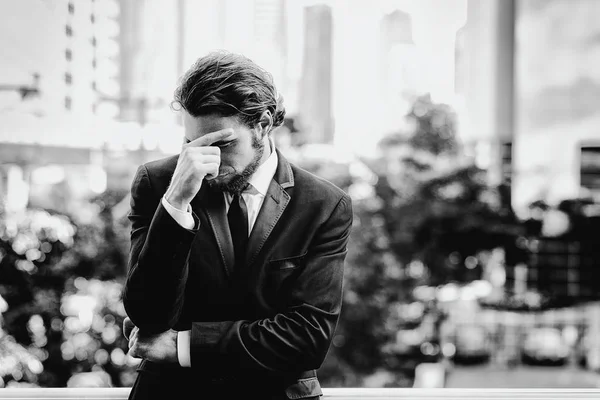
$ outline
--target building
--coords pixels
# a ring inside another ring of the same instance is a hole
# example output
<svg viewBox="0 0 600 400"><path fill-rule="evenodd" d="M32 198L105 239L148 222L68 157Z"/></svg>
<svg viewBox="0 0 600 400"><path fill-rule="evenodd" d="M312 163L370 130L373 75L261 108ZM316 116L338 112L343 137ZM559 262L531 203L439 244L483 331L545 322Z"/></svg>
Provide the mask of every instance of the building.
<svg viewBox="0 0 600 400"><path fill-rule="evenodd" d="M142 130L144 114L137 112L130 121L127 112L131 97L124 97L141 87L153 89L141 94L160 93L160 85L164 83L164 73L151 76L142 69L140 73L132 72L137 66L131 66L131 58L121 59L131 48L124 47L121 38L139 25L129 23L121 11L132 11L118 0L45 1L37 0L25 0L17 2L4 2L0 7L2 18L0 44L4 58L0 70L0 144L0 193L7 209L20 209L34 198L44 200L48 198L44 191L52 185L61 184L77 198L104 191L116 178L119 186L128 185L135 165L125 165L121 170L116 170L117 158L137 149L135 157L125 157L132 164L163 154L165 149L181 143L173 124L149 125ZM143 44L147 55L152 43L138 42ZM175 70L171 82L167 82L171 91L176 78ZM163 132L174 132L168 141ZM29 205L49 206L35 201ZM174 48L175 39L166 47ZM146 35L141 31L137 39ZM120 68L124 64L132 68ZM166 103L164 109L171 111Z"/></svg>
<svg viewBox="0 0 600 400"><path fill-rule="evenodd" d="M409 13L397 9L384 15L380 21L378 44L380 49L378 63L379 71L377 75L379 88L382 96L381 106L386 132L396 132L403 126L404 116L411 106L413 96L420 94L422 90L419 78L421 67L421 60L413 39L412 19Z"/></svg>
<svg viewBox="0 0 600 400"><path fill-rule="evenodd" d="M119 0L120 9L119 20L121 31L118 39L121 52L119 67L119 83L120 91L118 95L107 98L105 102L117 105L119 110L118 117L119 121L136 122L143 126L149 123L177 122L176 117L169 106L173 96L173 91L181 74L183 30L186 25L180 25L181 14L194 11L185 9L186 4L182 1L165 2L158 0Z"/></svg>
<svg viewBox="0 0 600 400"><path fill-rule="evenodd" d="M286 27L287 13L287 0L254 0L241 2L234 0L215 0L197 1L183 0L183 34L180 38L183 42L183 54L182 71L192 65L195 60L210 51L224 49L244 54L271 72L278 87L282 88L285 83L285 71L287 67L287 31Z"/></svg>
<svg viewBox="0 0 600 400"><path fill-rule="evenodd" d="M20 102L13 94L0 93L5 99L4 111L8 109L30 112L40 116L64 113L93 114L97 112L99 93L109 96L119 95L118 74L119 50L117 40L119 33L118 17L119 11L118 0L91 0L73 1L61 0L50 2L35 0L26 0L18 2L5 2L2 6L3 23L2 48L5 56L2 67L2 86L27 83L30 76L36 75L39 96ZM109 116L111 111L104 110Z"/></svg>
<svg viewBox="0 0 600 400"><path fill-rule="evenodd" d="M465 37L464 56L467 60L462 77L467 76L465 99L468 115L466 119L469 136L487 145L491 181L496 184L506 181L511 187L513 209L521 216L526 216L529 204L540 199L554 206L562 200L583 197L593 197L597 203L600 199L596 179L590 176L598 173L597 149L600 144L600 113L594 105L600 101L600 75L595 67L600 57L600 46L596 39L600 32L592 17L600 12L600 5L593 0L569 1L560 0L540 1L507 0L500 1L469 0Z"/></svg>
<svg viewBox="0 0 600 400"><path fill-rule="evenodd" d="M302 79L299 85L299 117L300 129L303 135L303 141L310 143L333 143L334 123L332 108L332 68L333 52L332 48L333 42L332 36L333 32L333 15L331 7L327 5L312 5L304 8L304 37L302 75Z"/></svg>
<svg viewBox="0 0 600 400"><path fill-rule="evenodd" d="M404 115L413 95L431 94L433 101L455 105L456 97L454 90L454 43L456 31L463 25L466 17L466 4L464 0L442 1L398 1L376 0L368 2L353 0L339 2L329 1L333 11L333 114L335 122L334 145L366 157L378 157L377 143L387 134L396 132L404 128Z"/></svg>

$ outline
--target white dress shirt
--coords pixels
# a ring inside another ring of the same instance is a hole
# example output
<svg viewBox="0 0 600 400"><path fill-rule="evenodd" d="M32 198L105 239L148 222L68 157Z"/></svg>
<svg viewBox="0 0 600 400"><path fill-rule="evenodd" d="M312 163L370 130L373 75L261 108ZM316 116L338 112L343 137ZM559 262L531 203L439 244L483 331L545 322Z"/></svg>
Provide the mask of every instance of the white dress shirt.
<svg viewBox="0 0 600 400"><path fill-rule="evenodd" d="M273 139L269 138L271 153L265 162L261 164L248 181L253 189L242 192L242 196L247 206L248 218L249 235L252 230L258 214L268 190L270 183L274 176L278 165L278 158L276 153ZM181 210L171 205L163 195L162 202L163 206L172 217L183 227L187 229L194 229L194 221L189 204L186 211ZM191 367L190 344L191 331L187 330L178 332L177 345L178 358L181 366L187 367ZM229 193L223 193L226 201L226 211L227 213L233 196Z"/></svg>

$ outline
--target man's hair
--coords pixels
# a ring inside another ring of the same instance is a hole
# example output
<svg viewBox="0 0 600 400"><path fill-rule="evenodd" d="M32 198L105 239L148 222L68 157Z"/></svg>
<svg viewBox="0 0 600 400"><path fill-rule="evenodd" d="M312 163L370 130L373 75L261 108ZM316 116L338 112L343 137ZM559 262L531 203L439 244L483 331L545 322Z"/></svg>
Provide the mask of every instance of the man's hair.
<svg viewBox="0 0 600 400"><path fill-rule="evenodd" d="M266 110L270 110L273 120L273 129L283 124L285 115L285 109L282 96L278 93L271 74L248 58L242 55L224 51L214 51L198 59L182 77L179 85L175 91L172 105L174 109L182 108L194 117L215 114L226 117L231 116L238 116L243 123L252 128L259 122L262 113Z"/></svg>

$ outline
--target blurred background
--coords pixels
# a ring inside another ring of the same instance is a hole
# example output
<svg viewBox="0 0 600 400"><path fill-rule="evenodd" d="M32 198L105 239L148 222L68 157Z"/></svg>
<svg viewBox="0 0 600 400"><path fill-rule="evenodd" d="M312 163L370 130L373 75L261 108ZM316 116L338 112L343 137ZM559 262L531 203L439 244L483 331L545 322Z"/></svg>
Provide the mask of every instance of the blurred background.
<svg viewBox="0 0 600 400"><path fill-rule="evenodd" d="M169 107L179 76L199 57L213 49L240 51L270 71L286 102L286 123L272 134L278 146L290 160L339 185L353 197L355 218L347 262L343 315L328 357L319 372L324 387L600 387L600 147L600 2L591 0L86 0L0 0L0 383L0 387L129 387L139 360L129 358L121 329L125 311L120 301L129 244L129 187L138 164L177 153L184 138L179 114Z"/></svg>

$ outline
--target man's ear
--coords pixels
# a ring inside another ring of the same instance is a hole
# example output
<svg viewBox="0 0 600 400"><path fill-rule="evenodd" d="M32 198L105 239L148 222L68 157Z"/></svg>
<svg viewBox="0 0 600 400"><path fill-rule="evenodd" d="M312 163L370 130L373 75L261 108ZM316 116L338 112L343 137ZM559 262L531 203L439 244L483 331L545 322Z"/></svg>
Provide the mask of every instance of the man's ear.
<svg viewBox="0 0 600 400"><path fill-rule="evenodd" d="M257 124L257 129L260 134L261 138L263 137L271 131L273 124L273 117L270 111L269 110L265 110L261 115L261 116L258 123Z"/></svg>

